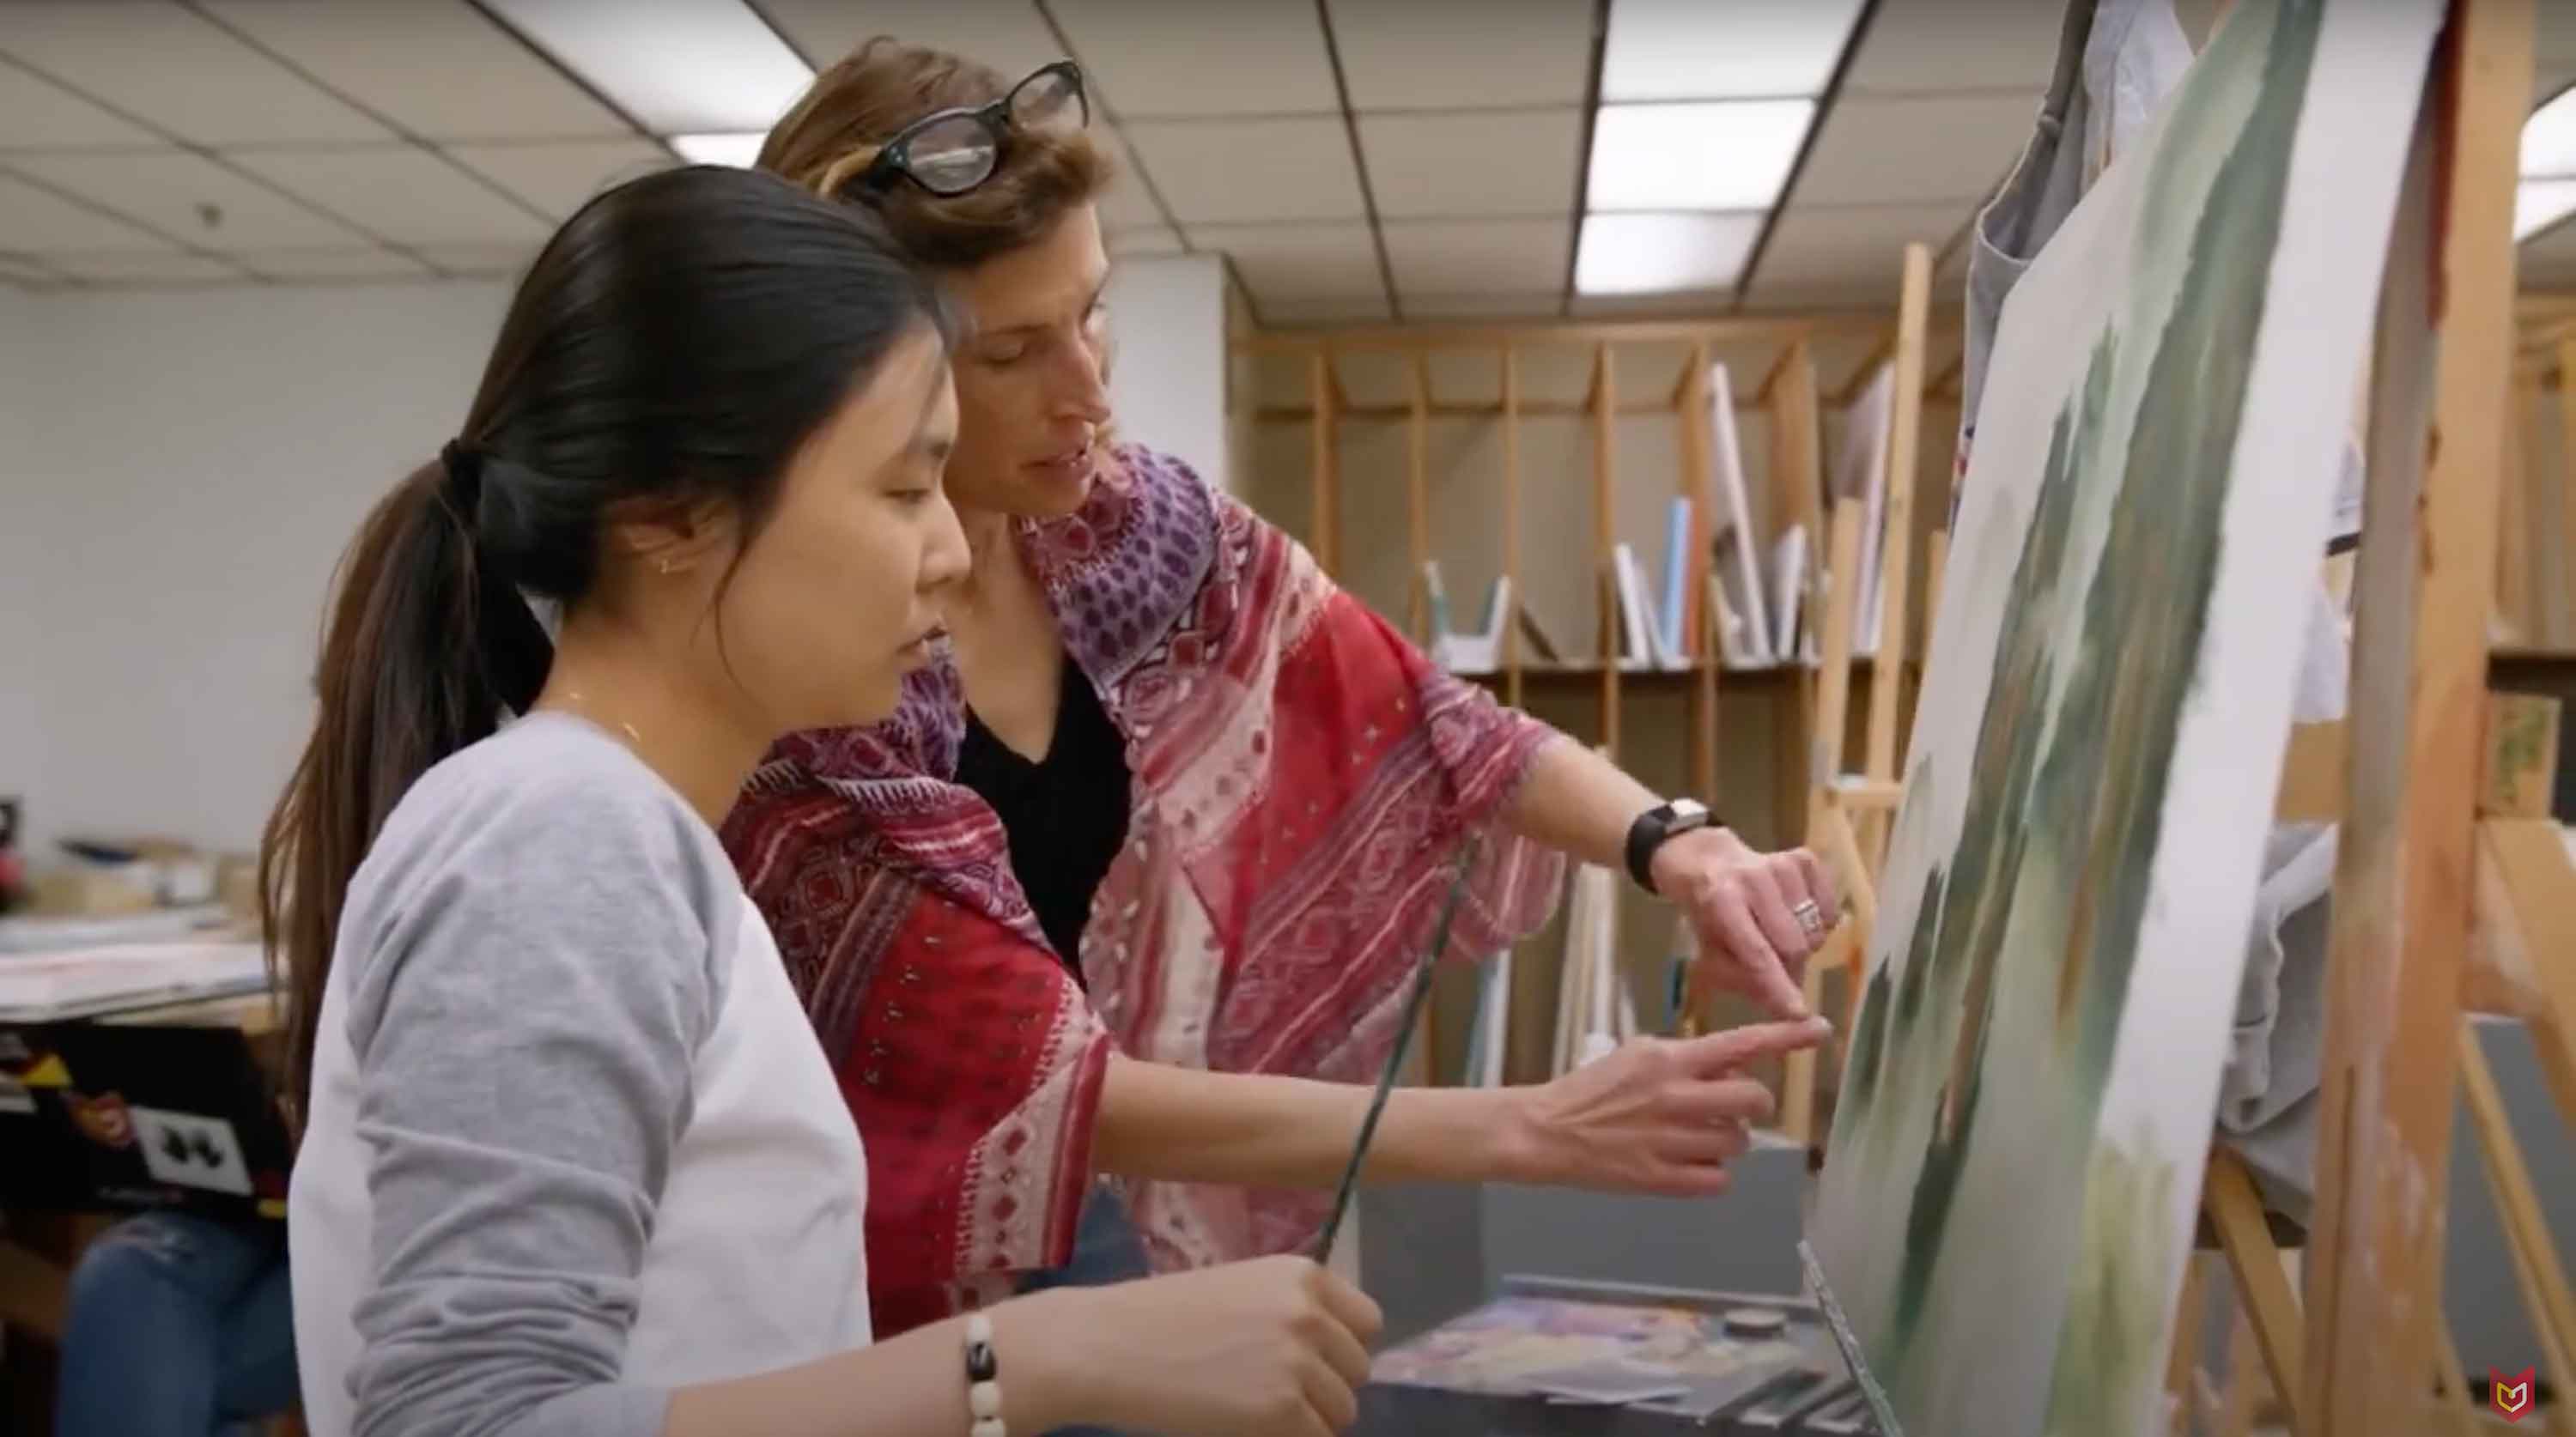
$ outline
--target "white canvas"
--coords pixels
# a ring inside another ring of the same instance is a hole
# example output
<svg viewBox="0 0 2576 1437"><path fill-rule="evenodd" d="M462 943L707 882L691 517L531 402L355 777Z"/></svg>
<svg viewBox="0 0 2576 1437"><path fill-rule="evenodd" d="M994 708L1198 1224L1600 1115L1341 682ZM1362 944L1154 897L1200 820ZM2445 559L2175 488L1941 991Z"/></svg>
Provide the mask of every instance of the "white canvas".
<svg viewBox="0 0 2576 1437"><path fill-rule="evenodd" d="M1905 1437L2011 1437L2150 1432L2213 1116L2312 585L2439 0L2240 0L2153 131L2086 196L2014 291L2003 316L1933 637L1870 956L1872 971L1835 1112L1811 1239L1821 1271Z"/></svg>
<svg viewBox="0 0 2576 1437"><path fill-rule="evenodd" d="M1888 444L1893 414L1893 365L1881 363L1866 389L1841 411L1831 490L1836 500L1857 497L1863 501L1861 556L1856 593L1853 654L1863 656L1875 655L1879 644L1886 498L1888 483Z"/></svg>
<svg viewBox="0 0 2576 1437"><path fill-rule="evenodd" d="M1711 411L1711 461L1721 512L1715 516L1717 552L1712 555L1713 570L1721 576L1730 610L1745 621L1746 650L1755 664L1770 660L1770 627L1761 576L1762 563L1753 526L1734 415L1734 406L1728 370L1722 363L1712 366L1708 388Z"/></svg>

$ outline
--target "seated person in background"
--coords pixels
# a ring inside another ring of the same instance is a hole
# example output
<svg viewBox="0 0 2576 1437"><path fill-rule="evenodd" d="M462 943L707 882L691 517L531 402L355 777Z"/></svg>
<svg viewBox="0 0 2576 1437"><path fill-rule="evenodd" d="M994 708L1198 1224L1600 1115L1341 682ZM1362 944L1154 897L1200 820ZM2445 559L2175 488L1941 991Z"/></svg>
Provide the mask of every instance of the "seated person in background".
<svg viewBox="0 0 2576 1437"><path fill-rule="evenodd" d="M58 1437L202 1437L249 1432L257 1421L291 1410L298 1394L284 1225L270 1222L231 1222L170 1211L128 1218L88 1247L75 1269L61 1350L54 1430Z"/></svg>

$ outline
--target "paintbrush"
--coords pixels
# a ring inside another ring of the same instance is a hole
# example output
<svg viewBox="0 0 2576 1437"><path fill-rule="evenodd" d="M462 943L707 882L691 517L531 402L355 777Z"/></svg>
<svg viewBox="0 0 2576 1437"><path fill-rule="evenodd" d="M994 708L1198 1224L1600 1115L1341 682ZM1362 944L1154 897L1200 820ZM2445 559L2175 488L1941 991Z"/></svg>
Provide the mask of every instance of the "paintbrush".
<svg viewBox="0 0 2576 1437"><path fill-rule="evenodd" d="M1384 1106L1409 1049L1439 956L1446 948L1455 913L1462 899L1478 843L1472 835L1464 846L1429 948L1419 961L1401 1019L1397 1038L1385 1063L1334 1198L1333 1205L1311 1254L1317 1263L1326 1262L1352 1200L1358 1178Z"/></svg>

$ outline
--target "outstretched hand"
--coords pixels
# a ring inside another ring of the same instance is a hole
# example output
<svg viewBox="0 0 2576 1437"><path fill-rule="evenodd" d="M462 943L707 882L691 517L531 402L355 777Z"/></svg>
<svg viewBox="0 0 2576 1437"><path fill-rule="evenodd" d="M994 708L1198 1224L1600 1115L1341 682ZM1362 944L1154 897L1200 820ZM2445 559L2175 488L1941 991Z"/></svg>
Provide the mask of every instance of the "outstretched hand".
<svg viewBox="0 0 2576 1437"><path fill-rule="evenodd" d="M1726 1165L1747 1148L1752 1125L1768 1119L1774 1108L1771 1092L1742 1071L1758 1059L1817 1046L1831 1031L1822 1018L1757 1024L1691 1039L1639 1038L1549 1083L1520 1089L1511 1177L1534 1183L1685 1196L1720 1194L1730 1183Z"/></svg>
<svg viewBox="0 0 2576 1437"><path fill-rule="evenodd" d="M1704 828L1672 838L1656 850L1650 872L1656 892L1680 907L1692 923L1700 944L1700 961L1693 966L1691 1000L1696 1006L1713 986L1724 986L1749 996L1778 1018L1802 1018L1810 1013L1804 992L1805 963L1824 943L1839 915L1839 898L1823 864L1806 848L1764 855L1748 847L1731 829Z"/></svg>

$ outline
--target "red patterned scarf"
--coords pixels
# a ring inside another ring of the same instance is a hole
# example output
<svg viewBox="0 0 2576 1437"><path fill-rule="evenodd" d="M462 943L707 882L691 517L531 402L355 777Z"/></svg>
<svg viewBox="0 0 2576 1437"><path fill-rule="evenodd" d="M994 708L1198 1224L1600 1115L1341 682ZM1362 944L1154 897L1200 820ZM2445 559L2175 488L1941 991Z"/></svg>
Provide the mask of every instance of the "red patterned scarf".
<svg viewBox="0 0 2576 1437"><path fill-rule="evenodd" d="M1101 882L1082 942L1088 998L1051 951L1013 875L1000 822L981 798L952 782L965 719L958 677L947 663L912 676L897 717L873 728L804 734L782 744L753 778L724 835L804 997L867 1143L867 1259L880 1337L1008 1292L1019 1275L1066 1262L1090 1172L1092 1128L1111 1043L1136 1058L1192 1067L1370 1082L1393 1042L1410 962L1429 941L1457 845L1471 828L1490 826L1445 956L1479 959L1543 923L1561 883L1562 861L1495 822L1550 730L1442 671L1319 572L1303 549L1168 457L1123 448L1075 517L1017 527L1018 550L1042 583L1070 653L1124 737L1133 779L1128 842ZM1137 1181L1125 1189L1151 1261L1164 1270L1294 1249L1317 1230L1326 1195Z"/></svg>

